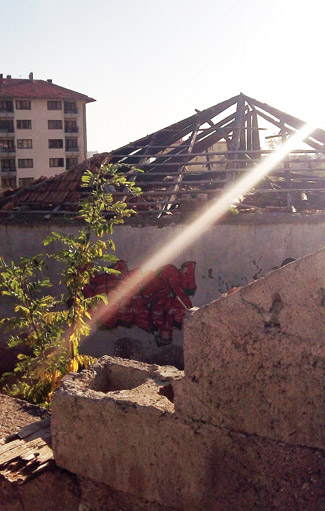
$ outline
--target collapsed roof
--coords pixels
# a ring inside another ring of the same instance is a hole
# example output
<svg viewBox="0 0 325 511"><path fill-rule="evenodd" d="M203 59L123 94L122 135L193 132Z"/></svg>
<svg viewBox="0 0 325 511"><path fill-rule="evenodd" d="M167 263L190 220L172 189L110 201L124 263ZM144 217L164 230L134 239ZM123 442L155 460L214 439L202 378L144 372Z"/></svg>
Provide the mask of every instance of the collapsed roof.
<svg viewBox="0 0 325 511"><path fill-rule="evenodd" d="M267 156L270 150L261 149L261 133L267 125L277 129L278 133L265 138L275 137L282 141L294 134L306 123L301 120L241 93L236 96L204 110L178 122L110 152L100 153L63 173L47 179L39 180L28 187L5 193L0 200L0 212L16 211L33 212L72 213L78 211L78 202L85 192L81 185L81 176L86 169L93 170L104 162L125 165L125 171L143 190L142 197L135 198L122 191L117 191L117 197L125 200L140 213L161 215L191 209L197 204L215 198L224 188ZM325 131L317 128L304 142L307 149L297 148L247 195L240 209L249 211L262 207L307 210L321 209L324 203L323 196L325 189L324 157ZM138 174L130 170L129 165L142 169L144 173ZM219 143L223 143L222 150L215 150Z"/></svg>

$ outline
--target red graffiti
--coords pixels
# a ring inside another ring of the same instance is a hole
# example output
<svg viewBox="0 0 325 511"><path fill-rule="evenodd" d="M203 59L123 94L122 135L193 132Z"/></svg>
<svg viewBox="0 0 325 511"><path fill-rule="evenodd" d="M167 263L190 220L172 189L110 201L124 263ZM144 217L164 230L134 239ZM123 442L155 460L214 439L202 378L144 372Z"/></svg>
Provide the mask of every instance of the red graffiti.
<svg viewBox="0 0 325 511"><path fill-rule="evenodd" d="M156 273L150 271L144 274L145 285L140 286L128 297L127 301L116 306L114 311L110 310L105 317L105 311L101 314L100 319L102 326L106 328L113 328L119 325L126 327L137 326L149 333L153 333L158 345L166 345L171 343L173 339L173 327L181 328L185 317L185 310L184 305L189 309L192 305L190 297L196 292L195 273L195 262L190 261L182 264L180 270L170 264L166 265ZM135 273L141 272L140 268L129 271L126 262L120 259L113 268L119 270L120 274L97 274L84 289L84 296L89 297L105 293L118 297L115 290L120 282Z"/></svg>

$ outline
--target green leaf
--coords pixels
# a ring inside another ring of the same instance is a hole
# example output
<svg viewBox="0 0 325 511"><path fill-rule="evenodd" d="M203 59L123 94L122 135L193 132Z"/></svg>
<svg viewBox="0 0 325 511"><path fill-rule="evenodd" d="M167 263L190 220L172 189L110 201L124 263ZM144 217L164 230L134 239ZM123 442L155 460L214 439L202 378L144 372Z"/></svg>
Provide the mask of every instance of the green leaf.
<svg viewBox="0 0 325 511"><path fill-rule="evenodd" d="M80 179L87 195L80 203L80 216L85 225L76 235L53 232L43 240L44 247L54 242L55 246L51 254L38 254L30 258L21 258L18 264L11 262L7 264L0 256L1 280L0 284L2 295L11 297L14 302L12 317L2 318L0 322L10 333L8 340L8 347L26 346L29 355L21 354L15 368L17 383L7 387L7 392L38 404L49 405L52 375L63 375L67 372L70 360L79 356L78 349L81 337L89 334L90 328L86 321L91 318L90 308L94 308L101 302L108 303L107 295L102 294L86 299L83 294L84 287L99 270L118 275L119 271L111 267L118 259L114 254L115 246L113 239L103 240L104 235L113 235L114 225L123 223L126 218L135 212L120 201L114 203L110 187L114 186L117 191L126 187L135 195L141 192L125 174L125 168L134 170L131 166L110 164L106 160L101 167L92 171L87 170ZM42 273L51 259L57 261L61 266L58 272L59 283L65 285L65 292L58 297L43 293L44 289L52 286L50 279ZM101 261L108 265L101 266Z"/></svg>

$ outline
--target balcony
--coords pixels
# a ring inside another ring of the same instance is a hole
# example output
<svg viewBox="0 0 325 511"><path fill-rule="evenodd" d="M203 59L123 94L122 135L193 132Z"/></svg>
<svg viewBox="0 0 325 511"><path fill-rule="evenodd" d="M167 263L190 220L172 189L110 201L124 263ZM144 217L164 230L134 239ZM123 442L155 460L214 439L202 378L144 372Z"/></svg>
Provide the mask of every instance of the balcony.
<svg viewBox="0 0 325 511"><path fill-rule="evenodd" d="M79 153L79 147L77 146L73 146L75 147L66 147L66 153L68 153L67 157L68 156L69 157L73 155L78 155Z"/></svg>
<svg viewBox="0 0 325 511"><path fill-rule="evenodd" d="M2 156L6 157L7 156L14 156L16 151L15 145L11 147L0 147L0 157Z"/></svg>
<svg viewBox="0 0 325 511"><path fill-rule="evenodd" d="M2 191L8 190L9 189L13 189L17 188L16 177L17 176L10 175L6 176L2 175L1 182Z"/></svg>
<svg viewBox="0 0 325 511"><path fill-rule="evenodd" d="M11 119L14 115L13 101L9 100L1 100L0 103L0 118L6 118L11 117Z"/></svg>
<svg viewBox="0 0 325 511"><path fill-rule="evenodd" d="M14 166L10 168L1 164L1 174L4 175L13 175L11 174L16 173L16 168L15 164Z"/></svg>
<svg viewBox="0 0 325 511"><path fill-rule="evenodd" d="M79 133L79 131L78 127L65 127L65 135L68 136L74 136Z"/></svg>
<svg viewBox="0 0 325 511"><path fill-rule="evenodd" d="M14 111L0 109L0 118L13 118L14 116Z"/></svg>
<svg viewBox="0 0 325 511"><path fill-rule="evenodd" d="M78 157L66 157L66 170L68 170L78 164Z"/></svg>
<svg viewBox="0 0 325 511"><path fill-rule="evenodd" d="M64 115L65 117L68 116L74 116L78 115L78 110L76 107L75 109L71 108L67 109L65 107L64 111Z"/></svg>
<svg viewBox="0 0 325 511"><path fill-rule="evenodd" d="M14 128L1 128L0 126L0 138L14 137L15 135Z"/></svg>

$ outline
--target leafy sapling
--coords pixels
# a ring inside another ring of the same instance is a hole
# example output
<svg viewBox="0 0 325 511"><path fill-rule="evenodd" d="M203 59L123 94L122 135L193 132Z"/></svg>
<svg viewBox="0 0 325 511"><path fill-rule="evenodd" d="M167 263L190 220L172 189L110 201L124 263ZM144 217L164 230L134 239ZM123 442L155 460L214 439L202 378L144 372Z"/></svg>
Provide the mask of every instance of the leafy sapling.
<svg viewBox="0 0 325 511"><path fill-rule="evenodd" d="M10 331L8 347L23 346L25 351L18 356L18 362L13 372L4 376L10 380L5 389L10 395L16 395L36 404L49 405L53 391L59 386L62 378L68 371L75 371L92 363L94 358L79 353L79 345L83 336L89 336L91 312L101 301L107 302L107 295L98 295L88 298L84 296L83 289L98 272L120 273L111 267L118 260L114 254L115 246L112 238L102 239L112 235L114 225L121 224L135 212L122 201L115 201L110 190L124 189L136 196L142 192L132 181L128 181L119 165L104 164L93 172L87 170L82 177L82 186L88 195L80 204L80 216L85 226L75 234L66 235L61 233L53 232L43 242L46 247L52 244L59 245L58 250L30 258L21 258L19 263L7 263L0 258L0 268L1 274L0 285L1 293L15 299L14 316L2 319L0 323ZM48 278L43 276L43 270L50 259L57 261L60 265L59 284L64 284L66 292L57 298L43 292L53 285Z"/></svg>

